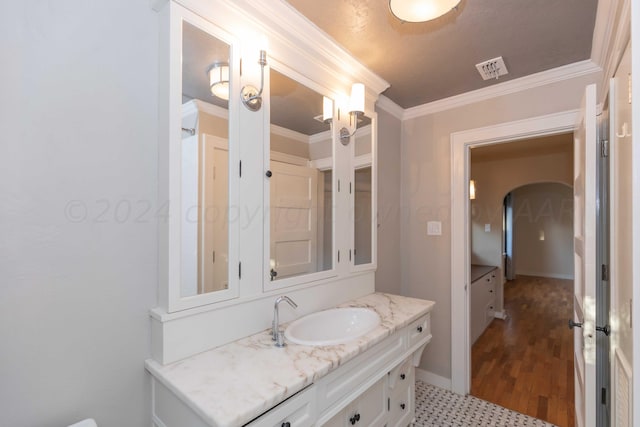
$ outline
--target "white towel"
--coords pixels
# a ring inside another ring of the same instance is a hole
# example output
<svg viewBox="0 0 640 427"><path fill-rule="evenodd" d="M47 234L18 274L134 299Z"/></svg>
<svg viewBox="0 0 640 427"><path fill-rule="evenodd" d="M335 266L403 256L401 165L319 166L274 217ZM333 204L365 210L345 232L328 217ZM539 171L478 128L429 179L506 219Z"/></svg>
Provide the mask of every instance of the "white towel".
<svg viewBox="0 0 640 427"><path fill-rule="evenodd" d="M97 426L96 422L92 419L86 419L84 420L79 422L71 425L67 427L97 427Z"/></svg>

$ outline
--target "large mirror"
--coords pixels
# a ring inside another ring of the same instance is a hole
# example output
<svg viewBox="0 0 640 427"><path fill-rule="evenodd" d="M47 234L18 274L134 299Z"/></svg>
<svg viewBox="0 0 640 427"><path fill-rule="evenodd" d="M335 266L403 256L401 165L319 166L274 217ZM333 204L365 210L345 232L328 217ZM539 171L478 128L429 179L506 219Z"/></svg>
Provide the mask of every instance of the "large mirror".
<svg viewBox="0 0 640 427"><path fill-rule="evenodd" d="M287 283L286 279L325 271L333 269L333 148L330 122L333 110L333 102L314 90L271 68L270 73L271 108L270 153L270 170L272 174L270 179L269 280L273 285Z"/></svg>
<svg viewBox="0 0 640 427"><path fill-rule="evenodd" d="M374 210L373 185L372 150L373 144L372 121L368 116L358 117L358 128L355 134L353 192L353 226L354 238L353 261L354 265L361 265L373 263L373 242Z"/></svg>
<svg viewBox="0 0 640 427"><path fill-rule="evenodd" d="M183 20L182 33L182 104L181 175L181 278L180 297L186 297L223 291L229 288L229 114L230 46L197 26Z"/></svg>

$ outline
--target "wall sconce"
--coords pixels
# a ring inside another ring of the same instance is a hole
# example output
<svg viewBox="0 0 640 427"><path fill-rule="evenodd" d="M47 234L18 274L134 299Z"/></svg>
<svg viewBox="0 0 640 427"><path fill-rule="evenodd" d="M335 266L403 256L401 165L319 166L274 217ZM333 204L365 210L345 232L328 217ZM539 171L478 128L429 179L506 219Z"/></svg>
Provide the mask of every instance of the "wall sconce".
<svg viewBox="0 0 640 427"><path fill-rule="evenodd" d="M352 85L351 96L349 102L349 112L351 125L353 128L353 132L350 132L346 127L342 127L339 134L340 140L343 145L348 145L351 137L354 136L357 130L358 120L360 116L364 114L364 105L365 89L363 83L355 83Z"/></svg>
<svg viewBox="0 0 640 427"><path fill-rule="evenodd" d="M241 93L241 97L242 101L246 108L254 112L260 110L262 103L262 94L264 87L264 67L267 65L266 52L265 50L260 50L259 59L258 63L261 67L261 84L259 90L251 85L245 85L242 89Z"/></svg>
<svg viewBox="0 0 640 427"><path fill-rule="evenodd" d="M224 100L229 100L229 63L217 62L209 67L207 71L210 82L210 88L212 95Z"/></svg>
<svg viewBox="0 0 640 427"><path fill-rule="evenodd" d="M322 119L323 123L327 124L331 124L333 119L333 100L325 96L323 96L323 112Z"/></svg>
<svg viewBox="0 0 640 427"><path fill-rule="evenodd" d="M469 199L471 200L475 200L476 196L476 187L475 180L470 180L469 183Z"/></svg>
<svg viewBox="0 0 640 427"><path fill-rule="evenodd" d="M403 22L425 22L439 17L456 8L461 0L389 0L389 8L392 14Z"/></svg>

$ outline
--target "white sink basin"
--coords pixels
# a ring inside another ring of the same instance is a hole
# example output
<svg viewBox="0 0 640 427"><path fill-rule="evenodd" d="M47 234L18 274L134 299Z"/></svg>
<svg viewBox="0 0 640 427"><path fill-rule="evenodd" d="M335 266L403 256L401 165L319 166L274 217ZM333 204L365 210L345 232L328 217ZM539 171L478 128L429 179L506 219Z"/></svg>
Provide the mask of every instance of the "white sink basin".
<svg viewBox="0 0 640 427"><path fill-rule="evenodd" d="M285 338L290 342L303 345L313 346L334 345L348 342L364 335L376 328L380 323L380 316L374 311L368 308L349 307L331 309L310 314L292 322L285 330Z"/></svg>

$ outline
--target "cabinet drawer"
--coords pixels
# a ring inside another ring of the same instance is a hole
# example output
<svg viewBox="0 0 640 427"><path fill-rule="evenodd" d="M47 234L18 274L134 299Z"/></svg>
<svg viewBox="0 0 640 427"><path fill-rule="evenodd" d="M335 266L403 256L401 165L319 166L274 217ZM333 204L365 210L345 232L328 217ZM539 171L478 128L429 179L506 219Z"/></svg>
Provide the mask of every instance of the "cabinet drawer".
<svg viewBox="0 0 640 427"><path fill-rule="evenodd" d="M253 421L246 425L250 427L309 427L315 424L315 389L311 387L291 397Z"/></svg>
<svg viewBox="0 0 640 427"><path fill-rule="evenodd" d="M401 389L408 384L413 384L412 378L414 369L412 364L413 356L411 356L406 359L400 364L389 372L389 387L392 392L393 393L396 388Z"/></svg>
<svg viewBox="0 0 640 427"><path fill-rule="evenodd" d="M374 427L384 425L387 406L386 387L385 376L368 389L353 402L326 422L322 423L322 427L349 427L353 426L360 427Z"/></svg>
<svg viewBox="0 0 640 427"><path fill-rule="evenodd" d="M409 344L409 348L421 341L431 336L430 327L430 314L426 314L426 315L413 322L408 328L409 338L408 336Z"/></svg>

